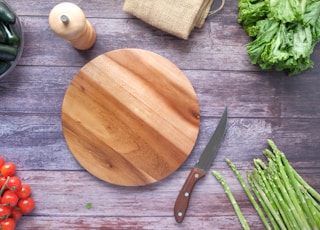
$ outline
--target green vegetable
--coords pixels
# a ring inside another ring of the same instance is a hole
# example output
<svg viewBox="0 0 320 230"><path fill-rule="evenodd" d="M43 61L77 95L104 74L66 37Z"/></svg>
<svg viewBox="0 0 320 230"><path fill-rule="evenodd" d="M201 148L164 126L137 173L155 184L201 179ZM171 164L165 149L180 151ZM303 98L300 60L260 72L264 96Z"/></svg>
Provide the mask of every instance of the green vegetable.
<svg viewBox="0 0 320 230"><path fill-rule="evenodd" d="M315 46L320 40L320 0L239 0L238 6L239 8L238 21L252 39L254 40L246 45L248 54L252 64L257 64L263 69L275 69L278 71L286 70L289 75L297 74L309 68L313 67L314 63L310 58Z"/></svg>
<svg viewBox="0 0 320 230"><path fill-rule="evenodd" d="M6 36L6 43L8 44L15 45L19 45L20 39L17 35L12 27L12 25L8 25L2 24L1 26L5 32Z"/></svg>
<svg viewBox="0 0 320 230"><path fill-rule="evenodd" d="M221 175L220 173L215 170L212 171L213 174L219 182L220 182L224 189L229 199L232 204L235 211L242 226L244 230L249 230L250 228L245 218L242 213L240 208L231 191L228 185Z"/></svg>
<svg viewBox="0 0 320 230"><path fill-rule="evenodd" d="M269 164L265 164L261 159L254 159L255 168L247 174L247 179L251 188L259 203L270 222L273 229L302 229L311 230L320 229L320 194L305 181L289 163L284 153L280 151L272 140L267 140L271 150L266 148L263 152ZM228 159L225 160L233 170L249 199L257 211L266 228L269 226L255 200L246 185L235 165Z"/></svg>
<svg viewBox="0 0 320 230"><path fill-rule="evenodd" d="M0 21L4 22L5 23L14 24L16 20L16 16L9 8L6 3L2 2L0 2Z"/></svg>
<svg viewBox="0 0 320 230"><path fill-rule="evenodd" d="M11 45L0 44L0 60L5 61L14 61L18 53L18 49L17 47L9 46Z"/></svg>
<svg viewBox="0 0 320 230"><path fill-rule="evenodd" d="M0 43L5 43L7 39L6 31L4 29L1 23L0 25Z"/></svg>
<svg viewBox="0 0 320 230"><path fill-rule="evenodd" d="M11 66L11 62L15 60L18 54L18 52L20 45L20 38L14 29L14 25L16 22L16 17L15 13L11 11L11 10L6 3L2 2L0 2L0 75L7 71L10 67Z"/></svg>
<svg viewBox="0 0 320 230"><path fill-rule="evenodd" d="M254 197L251 193L245 182L243 178L236 167L231 161L230 159L224 159L231 168L238 179L242 187L246 193L246 194L257 212L264 225L267 230L271 230L271 228L263 212L260 207L256 201Z"/></svg>
<svg viewBox="0 0 320 230"><path fill-rule="evenodd" d="M282 221L279 214L275 210L275 206L274 202L270 201L267 199L267 195L264 193L260 187L256 187L257 182L255 180L251 174L248 174L247 177L249 183L254 193L258 199L259 202L266 214L275 230L276 230L280 229L280 225L281 226L283 230L285 227L283 223L278 225L277 222L282 222Z"/></svg>
<svg viewBox="0 0 320 230"><path fill-rule="evenodd" d="M87 209L91 209L92 207L92 203L87 203L86 206Z"/></svg>
<svg viewBox="0 0 320 230"><path fill-rule="evenodd" d="M8 62L0 61L0 76L2 74L10 68L11 64L12 63Z"/></svg>

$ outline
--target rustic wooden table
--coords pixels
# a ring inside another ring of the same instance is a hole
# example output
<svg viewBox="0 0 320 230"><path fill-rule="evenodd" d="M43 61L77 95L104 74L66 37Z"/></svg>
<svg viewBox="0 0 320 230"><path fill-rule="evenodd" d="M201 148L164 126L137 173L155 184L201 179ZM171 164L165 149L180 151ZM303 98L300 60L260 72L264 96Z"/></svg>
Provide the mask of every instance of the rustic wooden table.
<svg viewBox="0 0 320 230"><path fill-rule="evenodd" d="M175 38L127 14L122 11L123 0L72 1L81 7L97 32L97 42L90 51L78 51L52 33L48 24L49 11L60 1L7 0L19 15L23 25L25 38L24 52L19 64L11 75L0 81L0 152L3 157L17 164L19 177L32 186L36 207L33 212L25 216L19 221L16 229L151 229L242 229L233 210L221 186L210 173L200 181L194 191L186 218L183 223L177 224L173 216L173 205L179 191L190 170L203 149L216 125L225 105L229 107L228 131L212 167L221 172L231 187L247 220L252 229L264 229L259 219L234 176L224 161L227 156L236 164L243 175L253 168L252 159L258 157L262 157L262 150L267 147L266 139L271 138L285 152L289 160L297 170L316 190L320 192L320 162L319 158L320 138L320 46L316 46L312 57L315 62L314 68L294 77L288 77L283 74L270 71L262 71L250 63L244 46L250 39L237 23L237 1L227 1L222 11L207 19L204 28L194 30L187 41ZM177 65L191 81L198 96L201 113L200 131L195 147L186 162L174 173L157 183L140 187L120 187L101 181L85 171L76 161L66 145L61 126L61 105L66 90L73 77L83 65L102 53L120 48L138 48L150 50L167 58ZM93 204L89 210L86 206L87 202Z"/></svg>

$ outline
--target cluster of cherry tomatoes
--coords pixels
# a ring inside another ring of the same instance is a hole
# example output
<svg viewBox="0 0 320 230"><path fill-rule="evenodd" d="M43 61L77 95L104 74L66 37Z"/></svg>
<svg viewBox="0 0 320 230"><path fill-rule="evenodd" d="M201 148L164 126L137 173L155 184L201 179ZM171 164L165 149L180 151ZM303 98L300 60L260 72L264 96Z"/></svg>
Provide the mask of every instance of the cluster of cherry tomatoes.
<svg viewBox="0 0 320 230"><path fill-rule="evenodd" d="M16 165L10 162L6 162L1 156L0 158L0 230L14 230L16 225L16 221L20 219L22 215L30 212L33 210L35 203L32 197L30 197L31 191L30 186L22 183L21 179L15 175L16 169Z"/></svg>

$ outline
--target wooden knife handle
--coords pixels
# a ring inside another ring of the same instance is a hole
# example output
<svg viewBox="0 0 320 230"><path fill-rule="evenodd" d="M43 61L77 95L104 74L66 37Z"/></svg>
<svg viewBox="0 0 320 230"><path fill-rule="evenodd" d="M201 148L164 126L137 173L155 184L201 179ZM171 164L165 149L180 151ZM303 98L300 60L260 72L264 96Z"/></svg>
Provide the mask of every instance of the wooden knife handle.
<svg viewBox="0 0 320 230"><path fill-rule="evenodd" d="M199 180L205 176L205 172L202 170L197 168L193 168L187 178L176 200L174 208L174 215L177 222L180 223L182 222L185 216L189 203L191 196L192 191L195 185Z"/></svg>

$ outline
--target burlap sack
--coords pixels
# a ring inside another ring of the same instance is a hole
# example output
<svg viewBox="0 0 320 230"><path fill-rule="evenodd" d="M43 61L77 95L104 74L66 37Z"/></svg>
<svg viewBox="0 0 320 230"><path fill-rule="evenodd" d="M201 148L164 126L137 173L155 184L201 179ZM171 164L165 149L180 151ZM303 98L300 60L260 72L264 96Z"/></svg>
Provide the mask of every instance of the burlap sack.
<svg viewBox="0 0 320 230"><path fill-rule="evenodd" d="M122 10L133 15L147 23L164 31L171 34L183 39L188 39L190 33L195 27L200 28L204 25L205 20L209 13L213 0L125 0Z"/></svg>

